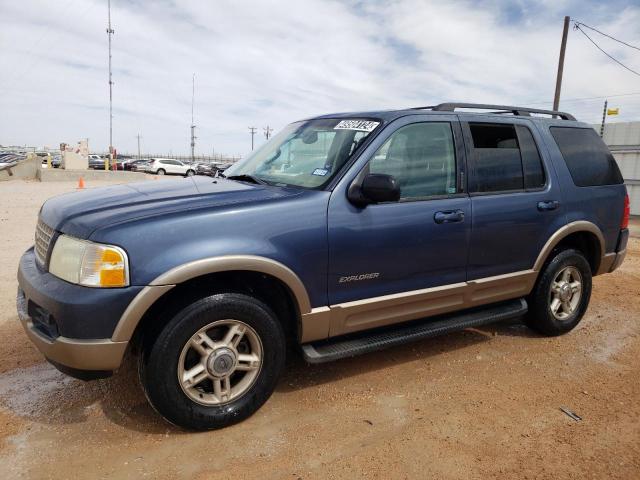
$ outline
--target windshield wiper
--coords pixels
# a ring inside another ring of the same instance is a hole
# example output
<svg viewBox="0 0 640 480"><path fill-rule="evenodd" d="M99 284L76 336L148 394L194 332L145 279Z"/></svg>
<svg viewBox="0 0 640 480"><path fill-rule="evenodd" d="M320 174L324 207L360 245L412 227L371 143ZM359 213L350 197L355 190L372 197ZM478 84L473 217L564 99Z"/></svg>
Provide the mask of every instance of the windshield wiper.
<svg viewBox="0 0 640 480"><path fill-rule="evenodd" d="M224 178L231 180L243 181L262 185L268 184L265 181L255 176L248 174L238 174L240 175L235 175L225 176Z"/></svg>

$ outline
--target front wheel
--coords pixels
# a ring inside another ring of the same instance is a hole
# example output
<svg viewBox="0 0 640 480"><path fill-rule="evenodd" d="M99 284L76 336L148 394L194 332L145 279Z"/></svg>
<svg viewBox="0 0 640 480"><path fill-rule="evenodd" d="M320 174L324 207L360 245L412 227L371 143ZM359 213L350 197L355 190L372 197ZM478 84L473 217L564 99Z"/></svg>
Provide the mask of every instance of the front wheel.
<svg viewBox="0 0 640 480"><path fill-rule="evenodd" d="M285 355L285 339L282 327L270 308L255 298L240 294L226 293L200 299L177 313L162 330L154 341L144 347L140 363L140 379L150 403L162 416L172 423L189 429L200 430L216 429L234 424L250 416L269 398L284 367Z"/></svg>
<svg viewBox="0 0 640 480"><path fill-rule="evenodd" d="M196 173L192 170L189 170L186 172L186 176L189 177L194 175Z"/></svg>
<svg viewBox="0 0 640 480"><path fill-rule="evenodd" d="M544 268L541 272L535 287L528 300L529 310L526 320L529 326L540 333L550 336L560 335L569 331L576 327L586 311L590 299L592 284L592 275L590 265L580 251L573 249L559 251Z"/></svg>

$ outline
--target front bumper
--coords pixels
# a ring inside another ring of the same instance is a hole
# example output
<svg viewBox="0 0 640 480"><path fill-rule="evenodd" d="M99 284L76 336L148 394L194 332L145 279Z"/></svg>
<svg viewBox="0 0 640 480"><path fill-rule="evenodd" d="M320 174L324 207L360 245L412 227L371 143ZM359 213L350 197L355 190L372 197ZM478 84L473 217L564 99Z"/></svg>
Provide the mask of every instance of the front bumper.
<svg viewBox="0 0 640 480"><path fill-rule="evenodd" d="M86 371L112 371L119 367L127 347L128 341L116 342L111 340L116 324L131 301L142 289L142 287L130 287L118 289L104 289L84 287L70 284L42 270L36 264L33 248L26 252L21 259L18 274L19 289L17 299L17 308L20 320L28 337L53 365Z"/></svg>
<svg viewBox="0 0 640 480"><path fill-rule="evenodd" d="M17 307L19 318L28 337L45 357L51 361L73 369L86 370L113 371L119 367L129 342L114 342L109 339L102 339L80 340L59 336L52 338L43 333L34 323L28 311L28 300L20 288L17 298Z"/></svg>

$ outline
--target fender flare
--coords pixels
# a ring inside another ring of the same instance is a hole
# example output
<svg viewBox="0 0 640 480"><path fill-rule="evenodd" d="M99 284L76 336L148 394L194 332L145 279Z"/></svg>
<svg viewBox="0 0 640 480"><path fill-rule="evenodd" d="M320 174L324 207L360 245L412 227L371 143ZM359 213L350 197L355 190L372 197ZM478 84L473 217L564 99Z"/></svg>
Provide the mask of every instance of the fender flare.
<svg viewBox="0 0 640 480"><path fill-rule="evenodd" d="M128 306L118 323L110 340L120 342L129 341L141 319L151 306L162 296L177 285L194 278L213 273L232 271L248 271L266 274L276 278L281 281L289 288L293 295L301 315L311 312L311 304L306 288L298 276L290 269L280 262L264 257L248 255L231 255L201 259L178 266L160 275L147 286L143 288Z"/></svg>
<svg viewBox="0 0 640 480"><path fill-rule="evenodd" d="M533 266L534 271L539 272L554 248L565 238L571 234L581 232L586 232L594 234L599 242L600 250L600 265L605 255L605 239L600 228L593 223L588 221L575 221L565 225L556 231L547 241L541 250Z"/></svg>

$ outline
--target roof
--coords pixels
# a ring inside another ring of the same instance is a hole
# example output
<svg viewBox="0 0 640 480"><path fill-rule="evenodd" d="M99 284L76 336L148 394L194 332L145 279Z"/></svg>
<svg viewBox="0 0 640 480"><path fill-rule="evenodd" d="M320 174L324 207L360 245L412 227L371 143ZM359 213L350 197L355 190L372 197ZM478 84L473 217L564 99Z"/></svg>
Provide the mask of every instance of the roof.
<svg viewBox="0 0 640 480"><path fill-rule="evenodd" d="M576 120L570 113L525 107L482 104L458 103L443 103L435 106L417 107L395 110L388 110L345 112L329 114L313 117L314 119L333 118L374 118L389 122L401 117L409 115L445 115L454 113L460 115L512 116L524 119L553 123L561 123L570 122L575 125Z"/></svg>

